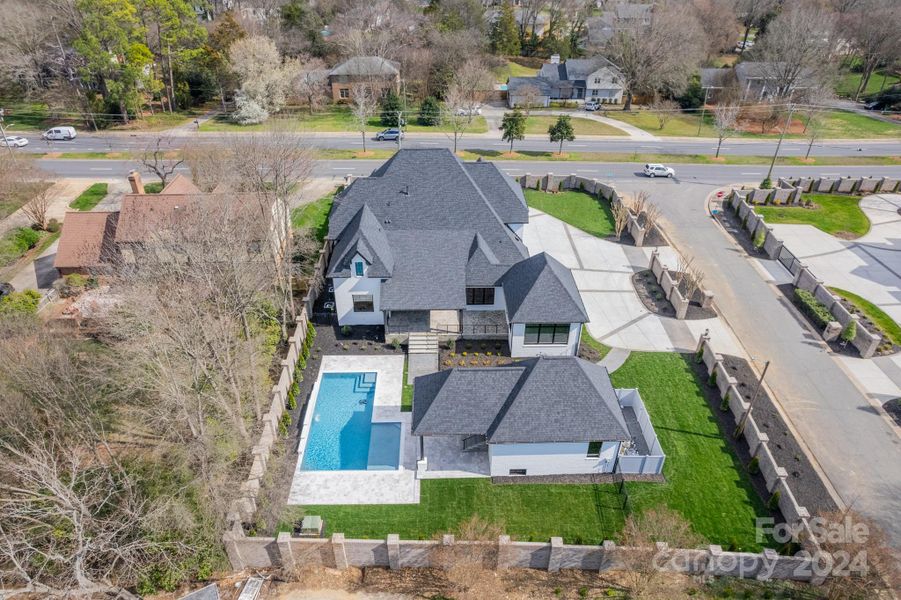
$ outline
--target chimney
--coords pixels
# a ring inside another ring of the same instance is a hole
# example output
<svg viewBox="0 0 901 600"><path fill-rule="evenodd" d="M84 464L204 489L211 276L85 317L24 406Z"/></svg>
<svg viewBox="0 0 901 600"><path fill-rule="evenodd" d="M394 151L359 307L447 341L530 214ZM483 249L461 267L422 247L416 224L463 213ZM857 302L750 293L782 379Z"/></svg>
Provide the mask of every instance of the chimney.
<svg viewBox="0 0 901 600"><path fill-rule="evenodd" d="M550 58L550 63L553 64L560 64L560 55L558 54L552 54Z"/></svg>
<svg viewBox="0 0 901 600"><path fill-rule="evenodd" d="M134 170L129 173L128 178L131 187L132 193L137 194L145 194L145 190L139 171Z"/></svg>

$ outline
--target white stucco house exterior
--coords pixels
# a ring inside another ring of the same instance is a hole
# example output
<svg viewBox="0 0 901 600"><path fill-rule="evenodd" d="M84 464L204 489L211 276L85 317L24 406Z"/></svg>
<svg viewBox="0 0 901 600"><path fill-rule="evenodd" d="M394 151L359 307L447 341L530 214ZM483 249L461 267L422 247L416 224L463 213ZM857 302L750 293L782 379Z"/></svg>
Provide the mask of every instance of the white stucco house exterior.
<svg viewBox="0 0 901 600"><path fill-rule="evenodd" d="M535 477L618 473L660 475L665 457L637 390L615 390L605 368L575 356L529 358L505 366L486 368L454 368L415 378L412 433L419 438L419 471L422 478L448 476Z"/></svg>
<svg viewBox="0 0 901 600"><path fill-rule="evenodd" d="M412 333L430 332L446 338L507 339L513 357L577 355L581 330L588 317L570 270L544 252L530 257L521 237L524 224L528 222L528 209L520 186L489 162L463 162L446 149L413 149L400 151L370 176L356 179L336 199L330 216L328 237L333 249L326 274L333 284L338 325L384 325L386 339L403 341Z"/></svg>

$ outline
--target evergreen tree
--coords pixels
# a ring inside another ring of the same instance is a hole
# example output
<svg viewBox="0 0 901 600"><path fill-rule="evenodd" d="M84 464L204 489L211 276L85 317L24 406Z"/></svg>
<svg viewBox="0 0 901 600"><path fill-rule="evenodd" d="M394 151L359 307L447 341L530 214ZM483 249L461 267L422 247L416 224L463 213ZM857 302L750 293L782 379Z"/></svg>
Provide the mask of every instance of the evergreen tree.
<svg viewBox="0 0 901 600"><path fill-rule="evenodd" d="M440 124L440 104L437 99L432 96L428 96L423 102L420 109L420 113L418 119L418 124L426 126L436 126Z"/></svg>
<svg viewBox="0 0 901 600"><path fill-rule="evenodd" d="M382 99L380 108L381 110L381 124L385 127L400 127L401 123L401 117L402 105L399 97L393 90L389 90Z"/></svg>
<svg viewBox="0 0 901 600"><path fill-rule="evenodd" d="M554 124L549 127L548 131L551 142L559 142L559 149L558 153L562 154L563 141L571 141L575 140L575 135L570 116L566 115L561 115Z"/></svg>
<svg viewBox="0 0 901 600"><path fill-rule="evenodd" d="M490 41L492 50L495 54L511 56L519 55L520 51L520 44L519 33L513 7L510 0L506 0L502 6L497 20L491 30L490 35Z"/></svg>
<svg viewBox="0 0 901 600"><path fill-rule="evenodd" d="M504 114L500 128L503 133L502 140L510 142L510 152L513 153L513 144L515 140L523 140L526 127L526 117L520 110L514 109L513 111Z"/></svg>

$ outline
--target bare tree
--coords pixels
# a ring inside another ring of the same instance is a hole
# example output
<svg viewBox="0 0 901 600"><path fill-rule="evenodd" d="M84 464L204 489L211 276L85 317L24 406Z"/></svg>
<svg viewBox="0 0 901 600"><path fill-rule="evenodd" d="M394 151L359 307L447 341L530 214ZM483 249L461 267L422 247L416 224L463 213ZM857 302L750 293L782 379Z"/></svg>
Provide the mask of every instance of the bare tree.
<svg viewBox="0 0 901 600"><path fill-rule="evenodd" d="M299 96L303 98L308 107L311 114L327 100L327 72L325 69L325 64L321 59L313 58L302 63L299 69L299 73L295 81L295 88Z"/></svg>
<svg viewBox="0 0 901 600"><path fill-rule="evenodd" d="M30 201L21 208L23 214L28 217L34 226L41 230L46 230L48 223L48 212L51 205L52 196L49 187L39 187Z"/></svg>
<svg viewBox="0 0 901 600"><path fill-rule="evenodd" d="M453 597L462 600L480 600L484 598L513 598L494 575L497 565L499 536L504 532L502 527L475 515L458 525L454 532L454 543L435 547L431 552L430 562L444 571L453 590Z"/></svg>
<svg viewBox="0 0 901 600"><path fill-rule="evenodd" d="M370 119L374 114L376 107L376 98L371 88L365 84L358 83L351 86L351 92L352 97L351 106L351 112L354 118L357 129L361 134L362 144L364 154L366 151L366 131Z"/></svg>
<svg viewBox="0 0 901 600"><path fill-rule="evenodd" d="M629 207L636 216L640 215L646 211L648 204L649 206L650 193L645 190L636 191L629 201Z"/></svg>
<svg viewBox="0 0 901 600"><path fill-rule="evenodd" d="M718 143L715 157L718 158L720 153L722 143L735 132L738 117L741 109L739 105L730 103L720 103L714 109L714 127L717 133Z"/></svg>
<svg viewBox="0 0 901 600"><path fill-rule="evenodd" d="M813 146L822 136L824 128L824 123L821 114L811 112L809 115L805 125L805 137L808 143L804 159L808 160Z"/></svg>
<svg viewBox="0 0 901 600"><path fill-rule="evenodd" d="M169 138L157 137L154 142L146 146L140 159L141 164L147 169L153 172L160 180L164 188L168 179L184 161L184 157L176 158L172 158L171 155L178 152L177 148L173 148Z"/></svg>
<svg viewBox="0 0 901 600"><path fill-rule="evenodd" d="M684 297L691 301L697 292L702 287L705 276L702 270L694 264L694 257L687 259L680 254L677 260L677 282Z"/></svg>
<svg viewBox="0 0 901 600"><path fill-rule="evenodd" d="M722 53L731 52L734 48L740 31L735 12L734 0L692 0L692 4L704 32L704 37L706 41L706 52L708 61Z"/></svg>
<svg viewBox="0 0 901 600"><path fill-rule="evenodd" d="M659 92L675 95L682 93L689 83L705 53L704 35L700 24L694 12L685 10L677 3L669 3L655 8L650 28L619 27L608 44L605 56L615 63L622 73L626 95L623 110L631 110L633 95L638 94L653 94Z"/></svg>
<svg viewBox="0 0 901 600"><path fill-rule="evenodd" d="M651 204L649 203L641 213L639 216L642 226L646 229L648 233L655 231L658 227L659 222L662 215L659 207L655 204Z"/></svg>
<svg viewBox="0 0 901 600"><path fill-rule="evenodd" d="M678 103L672 100L663 100L657 99L648 106L656 118L658 124L658 128L662 130L670 119L675 116L680 112L680 107Z"/></svg>
<svg viewBox="0 0 901 600"><path fill-rule="evenodd" d="M628 224L630 215L631 215L629 208L622 202L614 202L611 206L611 210L614 220L614 230L617 240L620 240Z"/></svg>
<svg viewBox="0 0 901 600"><path fill-rule="evenodd" d="M656 542L663 542L673 548L689 548L696 547L702 543L702 538L693 532L689 523L682 515L668 508L658 508L631 515L627 518L621 534L622 550L618 556L623 566L623 575L633 598L654 598L665 597L668 590L665 581L661 580L662 571L658 565L665 563L666 551L657 549Z"/></svg>
<svg viewBox="0 0 901 600"><path fill-rule="evenodd" d="M457 71L446 93L442 118L451 128L455 153L460 138L473 121L492 86L493 78L484 63L477 59L469 59Z"/></svg>
<svg viewBox="0 0 901 600"><path fill-rule="evenodd" d="M833 14L828 12L813 0L801 0L791 3L770 23L754 51L755 56L761 63L760 67L767 79L767 93L774 99L792 99L799 88L820 84L829 78L835 66L835 19Z"/></svg>
<svg viewBox="0 0 901 600"><path fill-rule="evenodd" d="M769 14L775 11L779 5L779 0L735 0L735 11L745 29L743 38L743 42L739 50L739 54L743 54L746 48L751 29L760 25L767 18Z"/></svg>

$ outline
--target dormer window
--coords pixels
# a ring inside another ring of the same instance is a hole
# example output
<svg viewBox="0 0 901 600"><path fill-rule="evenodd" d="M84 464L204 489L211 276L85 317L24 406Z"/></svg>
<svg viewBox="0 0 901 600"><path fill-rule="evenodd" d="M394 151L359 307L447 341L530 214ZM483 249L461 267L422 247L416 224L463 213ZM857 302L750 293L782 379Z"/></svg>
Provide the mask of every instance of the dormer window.
<svg viewBox="0 0 901 600"><path fill-rule="evenodd" d="M358 277L363 277L364 275L364 265L362 261L356 261L354 264L354 268L355 276Z"/></svg>

